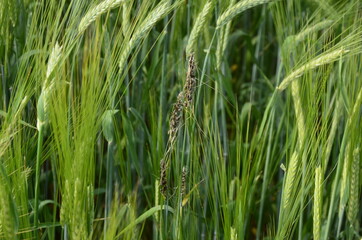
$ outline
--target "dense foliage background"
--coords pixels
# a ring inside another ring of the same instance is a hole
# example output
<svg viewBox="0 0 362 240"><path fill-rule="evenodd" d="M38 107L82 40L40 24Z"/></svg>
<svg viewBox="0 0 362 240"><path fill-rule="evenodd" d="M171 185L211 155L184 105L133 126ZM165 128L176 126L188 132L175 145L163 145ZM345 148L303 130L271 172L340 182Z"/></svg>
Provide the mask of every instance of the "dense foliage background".
<svg viewBox="0 0 362 240"><path fill-rule="evenodd" d="M361 204L362 77L362 2L358 0L108 0L98 1L64 0L0 0L0 123L0 239L299 239L361 239Z"/></svg>

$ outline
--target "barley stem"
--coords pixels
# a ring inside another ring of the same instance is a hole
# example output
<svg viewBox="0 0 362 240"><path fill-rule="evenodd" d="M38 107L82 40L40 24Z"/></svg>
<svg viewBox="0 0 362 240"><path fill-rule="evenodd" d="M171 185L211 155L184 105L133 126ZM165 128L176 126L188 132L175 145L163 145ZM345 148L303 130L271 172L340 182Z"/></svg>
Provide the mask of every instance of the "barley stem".
<svg viewBox="0 0 362 240"><path fill-rule="evenodd" d="M43 133L44 125L41 125L38 130L38 139L37 150L36 165L36 169L35 188L35 194L34 213L34 223L36 236L38 236L38 218L39 198L39 193L40 173L40 168L42 155L43 143Z"/></svg>

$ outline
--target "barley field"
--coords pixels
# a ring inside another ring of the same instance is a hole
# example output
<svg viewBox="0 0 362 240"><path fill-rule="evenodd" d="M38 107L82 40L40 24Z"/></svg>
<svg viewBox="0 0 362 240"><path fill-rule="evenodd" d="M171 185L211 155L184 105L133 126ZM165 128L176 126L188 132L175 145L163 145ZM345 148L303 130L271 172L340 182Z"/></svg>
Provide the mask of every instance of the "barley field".
<svg viewBox="0 0 362 240"><path fill-rule="evenodd" d="M362 183L362 0L46 0L0 0L0 239L13 240L28 239L51 240L116 239L253 240L362 239L361 187Z"/></svg>

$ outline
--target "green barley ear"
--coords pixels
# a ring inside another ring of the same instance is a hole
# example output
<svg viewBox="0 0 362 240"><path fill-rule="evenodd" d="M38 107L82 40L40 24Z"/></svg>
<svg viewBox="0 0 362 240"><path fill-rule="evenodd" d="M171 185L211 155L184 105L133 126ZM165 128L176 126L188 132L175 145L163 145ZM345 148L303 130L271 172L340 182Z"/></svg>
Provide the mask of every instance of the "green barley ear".
<svg viewBox="0 0 362 240"><path fill-rule="evenodd" d="M351 167L350 182L350 189L349 187L350 192L349 196L348 205L347 217L350 223L354 226L356 222L356 218L358 214L359 210L359 182L360 166L359 161L360 163L359 154L359 148L356 148L353 152L353 158Z"/></svg>
<svg viewBox="0 0 362 240"><path fill-rule="evenodd" d="M42 91L39 97L37 104L37 127L39 131L41 127L45 127L48 125L49 121L49 115L48 111L50 99L55 84L52 78L51 79L51 74L54 70L58 63L62 54L62 48L57 42L53 48L48 60L47 67L46 77L43 84L42 89Z"/></svg>
<svg viewBox="0 0 362 240"><path fill-rule="evenodd" d="M16 235L18 231L19 220L18 218L16 205L14 200L13 195L9 186L10 183L7 175L6 174L5 170L1 164L0 166L0 221L2 224L2 231L4 235L5 239L18 239Z"/></svg>
<svg viewBox="0 0 362 240"><path fill-rule="evenodd" d="M314 196L313 217L313 239L315 240L319 240L321 235L321 226L322 206L322 194L323 172L321 168L321 166L318 166L315 171L315 181Z"/></svg>
<svg viewBox="0 0 362 240"><path fill-rule="evenodd" d="M213 2L209 1L204 6L202 10L199 14L195 22L190 34L188 42L186 48L186 52L187 56L191 56L191 53L195 52L198 38L203 29L204 29L207 18L214 6Z"/></svg>
<svg viewBox="0 0 362 240"><path fill-rule="evenodd" d="M181 1L177 1L174 5L170 5L170 1L166 0L163 0L153 9L136 29L132 36L132 37L126 47L122 52L119 62L119 66L122 70L124 67L128 57L131 52L140 42L148 33L155 25L155 24L175 8L180 2Z"/></svg>
<svg viewBox="0 0 362 240"><path fill-rule="evenodd" d="M126 1L127 0L105 0L93 8L89 10L81 20L79 25L78 28L78 34L82 34L88 27L91 24L100 16L111 9L116 7L120 5Z"/></svg>
<svg viewBox="0 0 362 240"><path fill-rule="evenodd" d="M342 214L345 209L346 204L348 200L349 192L349 178L351 161L350 160L350 143L348 143L345 149L344 154L344 158L342 174L341 185L340 195L339 210L339 215L342 216Z"/></svg>
<svg viewBox="0 0 362 240"><path fill-rule="evenodd" d="M229 201L233 201L235 200L236 192L237 194L237 189L239 185L239 179L236 177L234 177L231 181L229 187L229 193L228 195Z"/></svg>
<svg viewBox="0 0 362 240"><path fill-rule="evenodd" d="M155 206L158 206L159 204L159 194L160 186L159 181L157 178L155 181ZM156 221L158 224L159 220L159 215L161 215L157 212L155 216Z"/></svg>
<svg viewBox="0 0 362 240"><path fill-rule="evenodd" d="M5 190L3 186L1 186L0 189L1 193L0 194L0 205L1 203L0 212L0 217L2 225L2 231L4 235L5 239L17 239L16 235L17 231L14 221L14 217L12 213L11 198L12 198L10 194L8 194Z"/></svg>
<svg viewBox="0 0 362 240"><path fill-rule="evenodd" d="M87 235L85 220L86 221L85 217L83 199L82 188L82 184L79 178L76 178L75 182L74 182L73 203L73 210L72 214L71 231L72 239L76 240L80 239L84 239L82 237Z"/></svg>
<svg viewBox="0 0 362 240"><path fill-rule="evenodd" d="M285 77L277 88L277 90L282 91L288 87L291 82L297 79L303 75L304 73L314 69L322 65L328 64L333 62L337 60L342 56L349 52L350 51L343 48L341 48L328 53L324 53L319 56L316 57L305 64L294 70L288 75Z"/></svg>
<svg viewBox="0 0 362 240"><path fill-rule="evenodd" d="M295 38L295 44L297 44L306 39L308 36L309 35L323 29L331 26L335 22L332 20L327 20L329 19L322 21L310 26L294 36Z"/></svg>
<svg viewBox="0 0 362 240"><path fill-rule="evenodd" d="M87 221L88 227L87 225L89 235L91 236L93 231L93 227L94 213L95 209L94 208L94 190L93 185L89 185L87 188L87 210L88 214L87 217Z"/></svg>
<svg viewBox="0 0 362 240"><path fill-rule="evenodd" d="M274 0L244 0L230 6L227 9L217 20L217 24L216 28L218 29L223 26L227 24L230 21L236 16L244 11L259 5L271 2Z"/></svg>
<svg viewBox="0 0 362 240"><path fill-rule="evenodd" d="M60 223L64 226L65 224L69 224L69 219L67 215L68 214L72 212L72 211L69 207L69 202L71 198L69 194L70 194L70 187L69 182L70 181L66 180L64 185L64 189L62 195L62 202L60 212Z"/></svg>
<svg viewBox="0 0 362 240"><path fill-rule="evenodd" d="M337 130L338 123L341 116L342 106L342 99L340 96L337 101L335 109L333 115L332 123L331 126L330 133L327 140L327 146L325 152L324 160L324 164L322 166L324 167L323 171L325 172L326 168L327 165L328 167L328 162L333 144Z"/></svg>
<svg viewBox="0 0 362 240"><path fill-rule="evenodd" d="M292 194L293 190L294 182L296 177L298 166L299 160L298 162L298 157L297 152L293 152L293 153L288 166L286 179L284 189L285 193L283 199L283 207L285 208L289 207Z"/></svg>
<svg viewBox="0 0 362 240"><path fill-rule="evenodd" d="M133 2L125 2L122 7L122 28L123 36L126 36L131 25L130 17L131 13L132 6Z"/></svg>
<svg viewBox="0 0 362 240"><path fill-rule="evenodd" d="M312 34L325 28L327 28L333 25L334 21L332 20L323 20L325 21L318 22L314 24L309 26L301 31L297 34L288 36L284 41L282 45L282 50L285 54L289 54L292 49L293 48L303 41L308 38L308 36Z"/></svg>
<svg viewBox="0 0 362 240"><path fill-rule="evenodd" d="M8 12L10 21L12 25L12 27L15 27L16 25L19 13L19 7L15 4L17 4L17 1L15 0L8 0L1 4L0 3L0 7L2 4L3 6L6 10Z"/></svg>
<svg viewBox="0 0 362 240"><path fill-rule="evenodd" d="M229 21L226 25L226 26L221 27L220 30L217 47L216 52L216 69L219 70L220 70L221 66L222 58L224 54L227 44L230 32L231 26L231 21ZM236 0L231 0L229 6L230 6L234 5Z"/></svg>
<svg viewBox="0 0 362 240"><path fill-rule="evenodd" d="M237 240L238 238L238 236L235 228L233 227L231 227L230 235L230 239L233 240Z"/></svg>
<svg viewBox="0 0 362 240"><path fill-rule="evenodd" d="M305 139L306 130L305 127L305 118L303 110L301 97L300 94L301 90L300 89L299 82L292 82L291 87L292 94L294 107L296 118L298 133L298 137L299 149L301 148Z"/></svg>
<svg viewBox="0 0 362 240"><path fill-rule="evenodd" d="M49 84L52 84L48 81L51 80L50 77L50 76L53 71L57 65L59 61L62 54L62 46L59 45L58 42L56 42L49 57L49 59L47 65L46 79L44 84L45 86L43 87L49 87Z"/></svg>

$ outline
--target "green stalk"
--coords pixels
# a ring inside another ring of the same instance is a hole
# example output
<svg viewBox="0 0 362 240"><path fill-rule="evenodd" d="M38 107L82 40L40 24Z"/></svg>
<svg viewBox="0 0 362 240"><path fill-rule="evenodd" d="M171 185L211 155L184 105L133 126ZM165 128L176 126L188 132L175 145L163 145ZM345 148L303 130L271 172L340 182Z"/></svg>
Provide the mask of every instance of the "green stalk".
<svg viewBox="0 0 362 240"><path fill-rule="evenodd" d="M104 239L108 238L107 237L107 232L108 218L110 214L111 209L111 205L113 193L112 187L113 183L114 156L114 146L115 148L114 139L114 133L115 131L113 121L114 114L118 111L116 110L109 110L104 113L102 123L103 130L103 134L105 138L108 143L107 151L106 174L106 183L105 204L105 208L104 235Z"/></svg>
<svg viewBox="0 0 362 240"><path fill-rule="evenodd" d="M37 236L38 234L38 216L39 196L39 189L40 173L40 169L43 145L43 137L44 125L41 124L38 131L38 140L37 149L36 166L36 170L35 189L35 195L34 214L34 220L35 232Z"/></svg>
<svg viewBox="0 0 362 240"><path fill-rule="evenodd" d="M333 216L332 216L334 209L336 200L335 200L337 193L337 187L339 186L340 178L340 177L342 170L343 163L342 158L344 155L344 146L346 145L347 139L348 138L346 133L345 133L342 139L341 147L342 151L340 153L337 161L337 165L336 174L332 184L332 189L330 202L326 226L324 232L324 240L328 239L330 229L332 221Z"/></svg>
<svg viewBox="0 0 362 240"><path fill-rule="evenodd" d="M106 196L105 215L105 229L107 229L107 225L108 219L107 219L110 214L111 205L112 197L112 188L113 176L114 162L113 149L114 143L113 141L109 141L108 143L107 156L106 171L107 169L106 180Z"/></svg>
<svg viewBox="0 0 362 240"><path fill-rule="evenodd" d="M271 147L273 136L274 117L275 113L275 108L273 108L271 114L271 121L269 127L268 145L267 148L266 158L264 170L262 187L261 200L260 204L258 221L257 228L257 234L256 239L258 239L259 240L261 236L262 220L264 207L265 197L268 182L269 174L269 167L271 156Z"/></svg>

